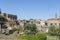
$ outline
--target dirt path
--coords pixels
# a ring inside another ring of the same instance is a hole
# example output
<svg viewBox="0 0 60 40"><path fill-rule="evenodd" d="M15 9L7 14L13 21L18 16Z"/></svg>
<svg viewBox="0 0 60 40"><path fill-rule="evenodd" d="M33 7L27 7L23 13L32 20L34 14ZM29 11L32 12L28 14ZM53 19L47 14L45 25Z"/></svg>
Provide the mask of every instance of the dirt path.
<svg viewBox="0 0 60 40"><path fill-rule="evenodd" d="M17 40L17 39L8 35L0 34L0 40Z"/></svg>

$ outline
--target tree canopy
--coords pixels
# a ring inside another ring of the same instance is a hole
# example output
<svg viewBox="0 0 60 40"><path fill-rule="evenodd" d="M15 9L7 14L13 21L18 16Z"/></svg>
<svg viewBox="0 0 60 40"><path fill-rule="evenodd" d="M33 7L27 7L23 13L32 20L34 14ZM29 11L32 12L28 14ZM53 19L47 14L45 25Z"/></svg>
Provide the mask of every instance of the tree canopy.
<svg viewBox="0 0 60 40"><path fill-rule="evenodd" d="M37 29L35 24L31 24L27 23L24 25L24 31L25 29L26 33L34 33L32 34L36 33L37 30L35 29Z"/></svg>
<svg viewBox="0 0 60 40"><path fill-rule="evenodd" d="M8 21L7 20L4 16L0 14L0 23L4 22Z"/></svg>

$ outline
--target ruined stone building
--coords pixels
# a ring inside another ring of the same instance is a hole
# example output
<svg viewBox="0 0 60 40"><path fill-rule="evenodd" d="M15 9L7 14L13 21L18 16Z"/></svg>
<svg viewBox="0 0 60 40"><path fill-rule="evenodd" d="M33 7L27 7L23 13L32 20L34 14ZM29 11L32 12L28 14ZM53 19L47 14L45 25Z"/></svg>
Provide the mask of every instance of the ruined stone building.
<svg viewBox="0 0 60 40"><path fill-rule="evenodd" d="M4 13L3 14L0 10L0 33L8 32L14 28L12 27L19 27L20 26L18 21L17 20L17 16L15 15Z"/></svg>
<svg viewBox="0 0 60 40"><path fill-rule="evenodd" d="M17 20L17 16L15 15L4 13L3 14L0 10L0 33L9 32L10 29L11 31L14 27L18 28L16 27L22 27L23 31L24 29L24 25L25 23L29 23L32 24L30 23L36 24L37 29L40 33L40 31L45 32L47 33L50 25L56 25L54 26L59 27L60 23L60 18L57 17L57 15L55 15L55 18L50 18L46 20L36 19L23 20Z"/></svg>
<svg viewBox="0 0 60 40"><path fill-rule="evenodd" d="M50 18L46 20L36 19L25 20L25 24L26 22L32 24L30 23L36 24L37 30L40 31L47 33L48 33L49 28L52 24L53 25L58 28L60 25L60 18L57 17L57 15L55 15L55 18ZM19 25L22 25L23 24L24 25L24 21L22 19L21 23L23 23ZM24 27L24 26L23 26L23 27Z"/></svg>

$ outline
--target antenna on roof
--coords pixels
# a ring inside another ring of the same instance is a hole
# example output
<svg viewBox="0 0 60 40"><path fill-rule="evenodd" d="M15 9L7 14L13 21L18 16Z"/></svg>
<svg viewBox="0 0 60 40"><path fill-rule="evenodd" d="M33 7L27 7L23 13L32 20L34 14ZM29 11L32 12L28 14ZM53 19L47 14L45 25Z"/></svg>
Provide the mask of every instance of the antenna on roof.
<svg viewBox="0 0 60 40"><path fill-rule="evenodd" d="M1 13L1 8L0 10L0 15Z"/></svg>

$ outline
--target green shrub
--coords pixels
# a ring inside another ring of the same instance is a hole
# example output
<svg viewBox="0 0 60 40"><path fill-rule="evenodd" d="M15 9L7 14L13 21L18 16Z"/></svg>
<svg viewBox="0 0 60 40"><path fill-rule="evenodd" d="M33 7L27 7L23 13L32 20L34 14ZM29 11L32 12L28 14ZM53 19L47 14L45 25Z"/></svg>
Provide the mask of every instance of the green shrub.
<svg viewBox="0 0 60 40"><path fill-rule="evenodd" d="M25 24L24 25L24 30L26 34L36 34L37 32L36 28L37 30L36 25L37 24L31 24L27 23Z"/></svg>
<svg viewBox="0 0 60 40"><path fill-rule="evenodd" d="M20 28L15 28L14 26L13 30L16 31L20 31L22 29Z"/></svg>
<svg viewBox="0 0 60 40"><path fill-rule="evenodd" d="M47 40L47 35L43 33L38 33L36 36L38 40Z"/></svg>
<svg viewBox="0 0 60 40"><path fill-rule="evenodd" d="M24 35L20 36L20 40L37 40L36 36L34 35L25 35L23 36Z"/></svg>
<svg viewBox="0 0 60 40"><path fill-rule="evenodd" d="M20 36L20 40L47 40L47 38L46 34L42 33L38 33L37 35L28 35Z"/></svg>

